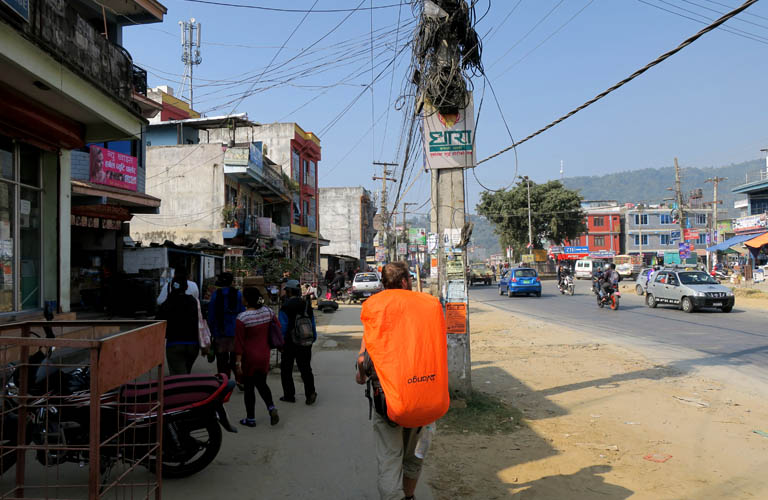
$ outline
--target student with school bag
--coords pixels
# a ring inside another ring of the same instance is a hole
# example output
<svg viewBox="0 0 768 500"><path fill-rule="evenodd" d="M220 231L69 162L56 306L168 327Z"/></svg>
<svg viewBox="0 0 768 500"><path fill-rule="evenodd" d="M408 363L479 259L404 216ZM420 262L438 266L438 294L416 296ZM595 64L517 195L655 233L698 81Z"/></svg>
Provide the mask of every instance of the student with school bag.
<svg viewBox="0 0 768 500"><path fill-rule="evenodd" d="M315 322L311 301L301 298L301 289L298 281L293 279L286 282L284 289L288 298L280 309L279 318L284 339L284 343L281 362L281 379L283 391L283 396L279 399L285 402L294 403L296 391L293 379L293 367L295 362L299 369L304 386L306 404L311 405L315 403L317 396L311 364L311 355L312 345L317 338Z"/></svg>
<svg viewBox="0 0 768 500"><path fill-rule="evenodd" d="M382 273L382 279L385 290L366 300L363 305L361 315L364 331L360 353L357 360L356 383L367 384L366 392L374 422L378 468L378 487L381 500L412 500L424 458L428 449L435 422L447 412L449 404L446 325L441 304L435 297L411 290L412 280L407 264L396 261L385 266Z"/></svg>

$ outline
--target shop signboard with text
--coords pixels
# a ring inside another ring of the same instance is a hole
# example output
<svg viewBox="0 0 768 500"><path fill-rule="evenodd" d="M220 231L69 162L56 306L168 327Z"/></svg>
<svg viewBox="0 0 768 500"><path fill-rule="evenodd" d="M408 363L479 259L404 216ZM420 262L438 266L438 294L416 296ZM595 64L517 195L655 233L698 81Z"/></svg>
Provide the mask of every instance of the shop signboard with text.
<svg viewBox="0 0 768 500"><path fill-rule="evenodd" d="M686 241L691 240L696 240L699 238L699 234L698 230L694 229L686 228L684 230L684 238Z"/></svg>
<svg viewBox="0 0 768 500"><path fill-rule="evenodd" d="M128 190L137 191L137 177L138 161L136 157L114 151L98 146L90 146L90 182L103 185L115 187Z"/></svg>
<svg viewBox="0 0 768 500"><path fill-rule="evenodd" d="M29 0L0 0L0 4L1 3L7 6L26 21L29 22L30 16L30 4Z"/></svg>
<svg viewBox="0 0 768 500"><path fill-rule="evenodd" d="M766 229L767 225L766 214L753 215L734 219L732 228L736 234L754 232Z"/></svg>

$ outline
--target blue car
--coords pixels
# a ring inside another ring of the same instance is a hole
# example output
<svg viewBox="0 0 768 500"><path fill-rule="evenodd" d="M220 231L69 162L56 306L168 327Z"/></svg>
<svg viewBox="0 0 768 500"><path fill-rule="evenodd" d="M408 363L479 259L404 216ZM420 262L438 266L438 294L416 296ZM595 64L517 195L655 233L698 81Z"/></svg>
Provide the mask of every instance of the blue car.
<svg viewBox="0 0 768 500"><path fill-rule="evenodd" d="M503 272L499 284L499 294L503 296L506 291L507 296L511 297L517 294L523 294L527 295L534 294L540 298L542 291L541 283L536 270L529 268L513 268Z"/></svg>

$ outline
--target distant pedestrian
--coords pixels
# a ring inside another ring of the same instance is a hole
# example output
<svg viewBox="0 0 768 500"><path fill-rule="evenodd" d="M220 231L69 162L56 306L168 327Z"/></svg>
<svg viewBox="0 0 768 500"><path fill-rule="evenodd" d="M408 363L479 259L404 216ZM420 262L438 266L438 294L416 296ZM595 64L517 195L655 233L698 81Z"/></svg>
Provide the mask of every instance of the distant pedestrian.
<svg viewBox="0 0 768 500"><path fill-rule="evenodd" d="M234 278L231 273L225 272L219 276L217 284L218 288L212 295L208 308L208 323L213 339L218 373L224 373L230 378L235 367L235 355L234 342L236 317L245 310L242 301L242 295L236 288L232 286Z"/></svg>
<svg viewBox="0 0 768 500"><path fill-rule="evenodd" d="M177 275L170 284L171 291L168 297L160 307L156 316L157 319L166 321L166 356L170 375L189 374L200 350L199 342L198 301L190 295L186 295L187 287L187 281L185 276Z"/></svg>
<svg viewBox="0 0 768 500"><path fill-rule="evenodd" d="M257 288L250 287L245 289L243 293L246 310L237 316L235 331L235 349L236 359L235 364L237 377L244 386L244 401L246 409L246 418L239 421L243 425L253 428L256 424L255 417L255 391L256 389L267 407L271 425L276 425L279 420L278 412L273 402L272 394L267 384L267 378L270 356L269 333L270 328L280 328L279 321L271 309L263 305L263 297Z"/></svg>
<svg viewBox="0 0 768 500"><path fill-rule="evenodd" d="M295 362L299 369L304 386L304 391L307 405L311 405L316 401L317 397L311 363L312 345L297 345L293 338L298 318L305 316L309 318L312 325L313 337L316 341L316 326L311 303L301 297L301 289L297 280L289 280L285 287L288 298L280 309L279 318L285 343L283 349L281 364L281 379L283 391L283 395L280 400L286 402L295 403L295 387L293 379L293 367Z"/></svg>

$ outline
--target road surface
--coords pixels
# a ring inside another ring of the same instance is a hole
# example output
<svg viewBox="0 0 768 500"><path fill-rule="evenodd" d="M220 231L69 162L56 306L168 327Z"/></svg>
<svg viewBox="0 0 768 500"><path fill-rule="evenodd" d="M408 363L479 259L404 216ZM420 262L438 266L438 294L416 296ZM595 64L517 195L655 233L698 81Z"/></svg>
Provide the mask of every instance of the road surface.
<svg viewBox="0 0 768 500"><path fill-rule="evenodd" d="M655 362L668 364L683 371L708 368L713 373L732 379L742 377L763 383L768 382L768 331L765 311L740 308L738 297L732 313L723 313L718 310L704 310L687 314L678 309L660 306L652 310L645 305L644 298L624 290L619 311L598 308L588 280L576 281L576 292L574 296L560 295L554 281L544 281L542 297L510 297L498 295L498 286L475 286L470 289L470 302L477 301L519 314L582 331L590 332L596 339L638 349Z"/></svg>

